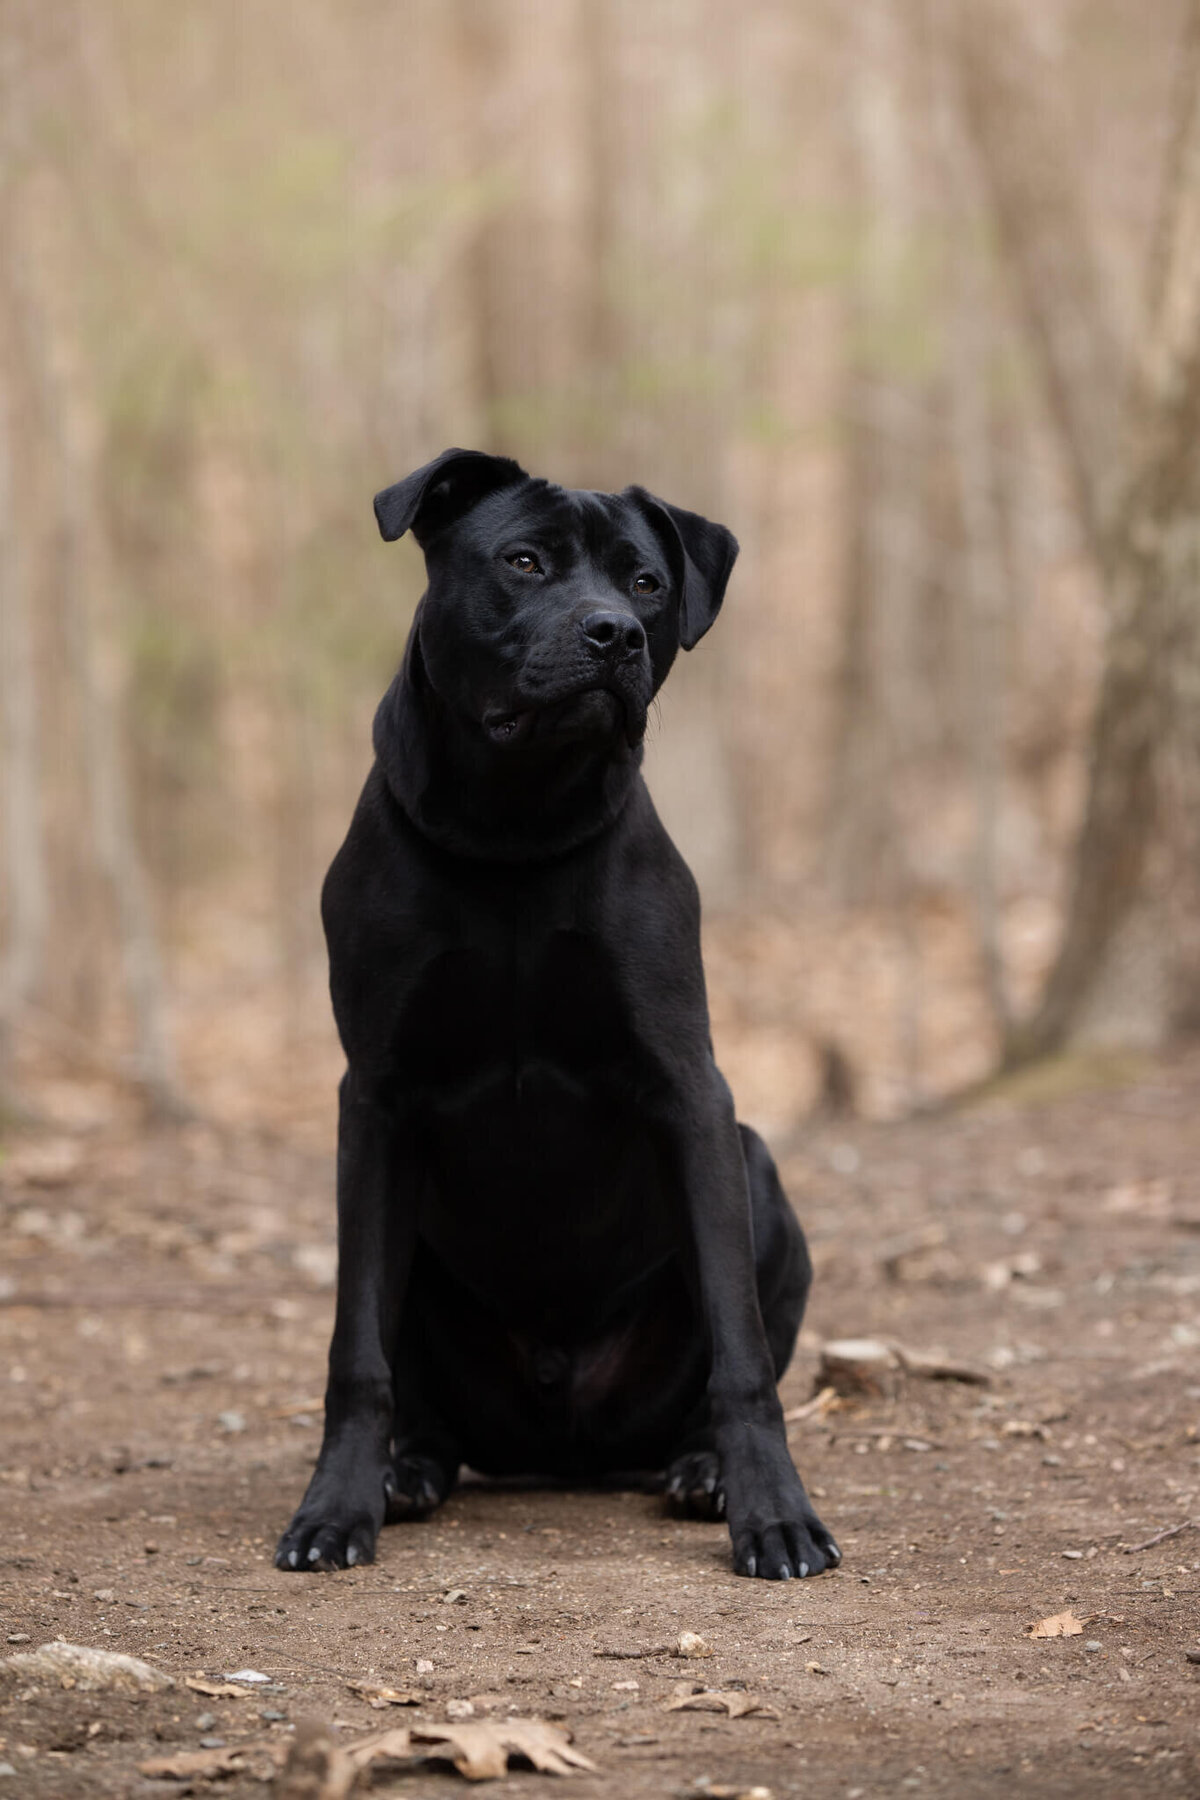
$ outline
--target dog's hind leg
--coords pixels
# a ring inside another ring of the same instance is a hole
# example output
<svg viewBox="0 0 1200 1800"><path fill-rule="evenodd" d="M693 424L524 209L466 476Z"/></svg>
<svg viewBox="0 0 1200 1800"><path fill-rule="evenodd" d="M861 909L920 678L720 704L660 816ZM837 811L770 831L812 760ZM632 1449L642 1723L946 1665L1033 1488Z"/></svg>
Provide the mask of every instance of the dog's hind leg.
<svg viewBox="0 0 1200 1800"><path fill-rule="evenodd" d="M783 1189L774 1160L762 1139L751 1127L738 1124L749 1180L758 1300L777 1381L781 1379L791 1359L805 1310L812 1280L812 1267L804 1233Z"/></svg>
<svg viewBox="0 0 1200 1800"><path fill-rule="evenodd" d="M790 1362L811 1286L812 1269L804 1234L783 1190L773 1158L760 1137L749 1126L739 1125L749 1184L754 1236L756 1279L759 1303L777 1380ZM665 1492L670 1509L679 1516L713 1520L725 1516L725 1496L706 1399L685 1428L666 1472Z"/></svg>
<svg viewBox="0 0 1200 1800"><path fill-rule="evenodd" d="M723 1519L725 1511L725 1494L720 1472L720 1466L708 1413L708 1405L706 1400L701 1413L697 1415L693 1431L686 1435L667 1466L664 1490L669 1510L678 1517L711 1520Z"/></svg>
<svg viewBox="0 0 1200 1800"><path fill-rule="evenodd" d="M435 1408L422 1390L421 1374L410 1345L402 1344L394 1374L396 1408L390 1469L385 1479L388 1523L424 1520L445 1500L455 1484L461 1460L453 1435L438 1417Z"/></svg>

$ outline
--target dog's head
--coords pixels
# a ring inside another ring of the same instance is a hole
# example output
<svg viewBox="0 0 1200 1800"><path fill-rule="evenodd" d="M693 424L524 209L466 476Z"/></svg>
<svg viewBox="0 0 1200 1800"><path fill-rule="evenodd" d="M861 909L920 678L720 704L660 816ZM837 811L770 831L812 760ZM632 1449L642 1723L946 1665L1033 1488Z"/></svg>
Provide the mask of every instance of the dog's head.
<svg viewBox="0 0 1200 1800"><path fill-rule="evenodd" d="M425 553L429 584L417 615L411 654L419 658L420 679L477 744L521 764L569 745L637 746L645 733L648 707L681 645L689 650L714 622L739 547L729 530L632 487L617 495L571 490L531 477L510 458L450 449L375 498L380 533L390 542L410 529Z"/></svg>

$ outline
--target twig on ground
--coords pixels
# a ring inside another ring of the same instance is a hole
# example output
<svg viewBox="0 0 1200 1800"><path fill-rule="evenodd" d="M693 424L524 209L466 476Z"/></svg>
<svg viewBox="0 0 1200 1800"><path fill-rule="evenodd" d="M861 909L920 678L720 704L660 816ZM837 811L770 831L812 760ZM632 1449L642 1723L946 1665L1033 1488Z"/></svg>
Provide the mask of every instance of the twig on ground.
<svg viewBox="0 0 1200 1800"><path fill-rule="evenodd" d="M1144 1541L1134 1545L1124 1547L1124 1553L1131 1554L1147 1549L1171 1538L1196 1525L1197 1521L1189 1518L1174 1526L1163 1529Z"/></svg>

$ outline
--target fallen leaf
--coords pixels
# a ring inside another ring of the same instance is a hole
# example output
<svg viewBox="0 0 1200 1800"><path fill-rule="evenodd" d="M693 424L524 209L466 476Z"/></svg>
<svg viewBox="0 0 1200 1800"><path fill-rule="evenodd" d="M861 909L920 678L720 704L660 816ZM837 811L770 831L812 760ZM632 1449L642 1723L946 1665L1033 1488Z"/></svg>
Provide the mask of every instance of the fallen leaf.
<svg viewBox="0 0 1200 1800"><path fill-rule="evenodd" d="M471 1780L493 1779L505 1775L510 1757L525 1757L538 1771L563 1775L578 1771L595 1772L595 1764L572 1748L569 1734L544 1720L515 1718L502 1721L483 1721L393 1729L347 1747L347 1754L356 1771L382 1760L411 1760L424 1757L450 1760L462 1775Z"/></svg>
<svg viewBox="0 0 1200 1800"><path fill-rule="evenodd" d="M1078 1619L1070 1609L1059 1614L1048 1616L1028 1626L1025 1634L1031 1638L1053 1638L1079 1635L1083 1633L1085 1621Z"/></svg>
<svg viewBox="0 0 1200 1800"><path fill-rule="evenodd" d="M697 1693L677 1696L665 1702L663 1709L669 1711L690 1711L723 1712L732 1718L754 1714L770 1718L779 1718L778 1711L748 1692L739 1690L713 1690L705 1689Z"/></svg>
<svg viewBox="0 0 1200 1800"><path fill-rule="evenodd" d="M188 1689L209 1697L226 1697L247 1698L254 1697L254 1689L229 1682L218 1682L196 1677L186 1677L184 1684Z"/></svg>
<svg viewBox="0 0 1200 1800"><path fill-rule="evenodd" d="M212 1779L243 1772L246 1766L244 1750L233 1747L182 1752L170 1756L151 1759L138 1765L139 1773L149 1778L180 1780Z"/></svg>
<svg viewBox="0 0 1200 1800"><path fill-rule="evenodd" d="M409 1690L397 1690L391 1687L382 1686L363 1680L347 1680L345 1686L376 1709L391 1705L402 1706L420 1706L427 1697L423 1692Z"/></svg>
<svg viewBox="0 0 1200 1800"><path fill-rule="evenodd" d="M1163 1219L1169 1215L1172 1198L1172 1183L1165 1177L1114 1185L1108 1189L1101 1208L1108 1215Z"/></svg>
<svg viewBox="0 0 1200 1800"><path fill-rule="evenodd" d="M831 1386L823 1386L809 1401L790 1409L784 1413L785 1424L803 1422L813 1418L822 1419L830 1412L839 1409L840 1401L835 1388Z"/></svg>
<svg viewBox="0 0 1200 1800"><path fill-rule="evenodd" d="M773 1790L761 1785L748 1787L705 1783L678 1791L679 1800L773 1800Z"/></svg>

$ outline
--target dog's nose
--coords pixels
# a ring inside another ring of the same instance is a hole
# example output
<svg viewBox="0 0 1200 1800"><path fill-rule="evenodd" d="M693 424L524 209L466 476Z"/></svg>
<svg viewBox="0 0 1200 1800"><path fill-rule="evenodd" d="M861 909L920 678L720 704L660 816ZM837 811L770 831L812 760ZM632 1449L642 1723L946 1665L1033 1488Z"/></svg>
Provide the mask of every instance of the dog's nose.
<svg viewBox="0 0 1200 1800"><path fill-rule="evenodd" d="M596 652L610 658L621 658L638 654L646 647L646 637L643 628L629 613L614 611L594 611L582 620L582 630L589 647Z"/></svg>

